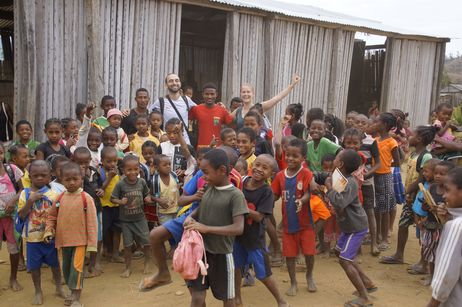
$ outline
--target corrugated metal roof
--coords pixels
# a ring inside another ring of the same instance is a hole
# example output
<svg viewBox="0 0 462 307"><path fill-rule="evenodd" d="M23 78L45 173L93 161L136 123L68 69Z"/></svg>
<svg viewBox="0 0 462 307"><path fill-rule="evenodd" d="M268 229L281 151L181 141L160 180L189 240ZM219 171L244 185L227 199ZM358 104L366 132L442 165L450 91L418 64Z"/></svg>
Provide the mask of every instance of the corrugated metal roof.
<svg viewBox="0 0 462 307"><path fill-rule="evenodd" d="M381 32L385 35L388 33L394 33L402 35L417 36L422 36L445 39L432 34L409 30L402 29L392 26L386 25L378 21L356 17L344 14L338 13L307 5L295 4L271 0L209 0L209 1L240 7L250 8L283 15L300 18L335 24L344 25L373 30Z"/></svg>
<svg viewBox="0 0 462 307"><path fill-rule="evenodd" d="M455 93L462 92L462 84L449 84L448 86L440 90L442 91L439 92L444 93Z"/></svg>

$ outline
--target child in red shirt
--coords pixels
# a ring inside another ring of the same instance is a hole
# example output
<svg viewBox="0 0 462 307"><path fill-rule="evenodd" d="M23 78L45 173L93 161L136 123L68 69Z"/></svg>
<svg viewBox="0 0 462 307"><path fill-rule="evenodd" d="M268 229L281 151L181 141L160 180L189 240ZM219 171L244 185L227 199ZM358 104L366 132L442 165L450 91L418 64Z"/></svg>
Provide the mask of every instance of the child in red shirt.
<svg viewBox="0 0 462 307"><path fill-rule="evenodd" d="M307 269L306 278L308 286L308 291L313 292L317 291L312 274L314 265L314 256L316 252L315 243L315 235L313 219L309 203L310 199L309 188L313 175L309 169L303 168L302 164L306 156L307 148L305 141L298 139L293 139L289 144L287 148L286 157L287 168L279 172L276 176L272 184L273 192L276 200L282 196L283 235L282 239L283 247L283 256L285 256L288 270L291 282L291 286L286 293L288 296L296 296L298 289L295 271L296 259L300 249L305 256Z"/></svg>

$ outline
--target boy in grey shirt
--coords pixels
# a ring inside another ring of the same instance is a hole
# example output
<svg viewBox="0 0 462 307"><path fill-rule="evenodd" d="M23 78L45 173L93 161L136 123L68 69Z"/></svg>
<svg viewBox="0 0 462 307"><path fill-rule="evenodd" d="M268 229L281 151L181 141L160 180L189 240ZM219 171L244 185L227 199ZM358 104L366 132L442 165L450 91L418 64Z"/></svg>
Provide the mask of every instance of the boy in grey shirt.
<svg viewBox="0 0 462 307"><path fill-rule="evenodd" d="M362 162L360 155L354 150L348 149L339 153L334 161L334 165L347 179L347 184L344 190L340 193L332 189L332 182L331 178L327 179L325 184L328 190L327 196L336 211L338 224L341 230L341 234L335 249L340 260L339 261L346 274L356 289L358 294L358 298L347 302L344 306L368 306L373 304L368 297L368 293L376 291L377 287L373 283L365 274L359 266L354 260L365 236L368 230L367 215L359 200L359 192L358 185L355 179L351 174L358 169Z"/></svg>

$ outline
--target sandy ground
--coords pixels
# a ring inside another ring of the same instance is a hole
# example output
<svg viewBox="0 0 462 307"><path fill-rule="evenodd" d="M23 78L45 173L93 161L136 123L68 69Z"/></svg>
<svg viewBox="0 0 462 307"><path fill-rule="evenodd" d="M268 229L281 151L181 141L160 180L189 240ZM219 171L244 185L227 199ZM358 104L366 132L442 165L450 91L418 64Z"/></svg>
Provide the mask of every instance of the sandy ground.
<svg viewBox="0 0 462 307"><path fill-rule="evenodd" d="M124 268L123 264L104 263L104 274L96 278L85 280L82 301L87 306L188 306L190 297L184 282L177 273L173 273L174 283L146 293L141 293L137 290L138 284L142 277L142 260L136 260L134 264L134 272L128 280L118 277ZM420 284L421 276L409 275L406 271L407 265L384 265L378 263L378 258L371 257L363 246L362 266L379 288L372 298L375 306L424 306L430 297L430 290ZM318 289L318 293L307 293L304 273L297 273L300 291L296 297L286 297L291 306L343 306L343 302L355 298L350 294L355 291L335 258L326 259L316 256L314 274ZM19 272L19 280L25 289L20 292L15 293L6 288L9 274L9 262L0 265L0 306L30 306L33 295L33 285L30 275L25 272ZM270 294L261 283L257 283L254 287L243 288L243 299L246 306L276 306ZM49 269L44 269L42 275L42 285L44 292L44 306L63 306L63 301L54 296L54 287L51 280L51 273ZM413 263L418 260L419 252L418 242L414 235L410 235L410 240L406 249L406 263ZM273 271L281 291L285 292L289 285L287 272L282 268L274 268ZM215 300L209 291L207 298L207 306L222 306L219 302ZM391 254L396 243L396 234L397 230L396 225L392 238L392 249L381 254L387 255ZM7 261L8 257L5 246L0 252L0 259ZM411 234L416 232L411 228Z"/></svg>

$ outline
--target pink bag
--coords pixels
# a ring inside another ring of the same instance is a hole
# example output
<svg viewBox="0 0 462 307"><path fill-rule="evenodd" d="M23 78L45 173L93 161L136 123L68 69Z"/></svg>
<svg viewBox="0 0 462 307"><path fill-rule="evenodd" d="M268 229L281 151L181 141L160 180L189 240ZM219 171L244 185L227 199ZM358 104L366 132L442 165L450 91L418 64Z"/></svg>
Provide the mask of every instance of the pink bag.
<svg viewBox="0 0 462 307"><path fill-rule="evenodd" d="M173 257L173 267L174 271L180 273L183 279L188 280L196 280L200 272L203 277L203 284L205 281L205 277L207 274L208 265L207 263L204 243L201 234L195 230L185 230L182 236L182 238L175 251Z"/></svg>

